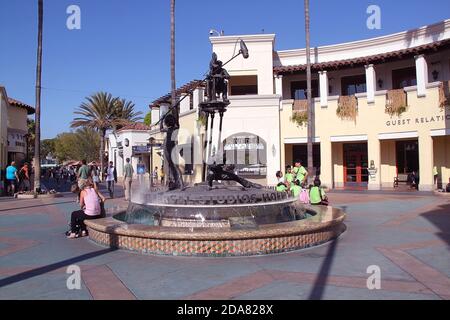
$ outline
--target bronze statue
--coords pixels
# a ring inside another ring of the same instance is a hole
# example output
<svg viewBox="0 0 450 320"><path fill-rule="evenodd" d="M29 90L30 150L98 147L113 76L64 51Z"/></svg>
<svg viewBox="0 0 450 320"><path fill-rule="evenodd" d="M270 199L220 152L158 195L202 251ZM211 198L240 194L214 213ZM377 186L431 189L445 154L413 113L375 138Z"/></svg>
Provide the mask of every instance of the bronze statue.
<svg viewBox="0 0 450 320"><path fill-rule="evenodd" d="M262 186L258 184L253 183L245 179L240 177L231 171L233 166L222 164L216 164L214 161L214 164L208 166L208 170L207 181L210 188L213 186L213 181L219 181L217 180L228 181L234 181L240 184L245 188L262 188Z"/></svg>
<svg viewBox="0 0 450 320"><path fill-rule="evenodd" d="M207 91L208 101L215 101L221 97L223 102L228 102L228 97L227 99L228 91L228 81L230 78L230 76L226 70L221 66L223 65L222 61L218 60L216 53L212 53L212 58L210 62L210 70L208 75L206 79L207 85Z"/></svg>
<svg viewBox="0 0 450 320"><path fill-rule="evenodd" d="M172 158L172 152L176 145L176 141L173 141L173 132L177 129L175 117L171 114L165 115L164 123L167 129L165 129L166 133L166 137L164 143L164 158L168 165L168 177L166 178L168 182L168 189L171 190L180 189L184 189L184 184L181 171L177 165L176 166Z"/></svg>

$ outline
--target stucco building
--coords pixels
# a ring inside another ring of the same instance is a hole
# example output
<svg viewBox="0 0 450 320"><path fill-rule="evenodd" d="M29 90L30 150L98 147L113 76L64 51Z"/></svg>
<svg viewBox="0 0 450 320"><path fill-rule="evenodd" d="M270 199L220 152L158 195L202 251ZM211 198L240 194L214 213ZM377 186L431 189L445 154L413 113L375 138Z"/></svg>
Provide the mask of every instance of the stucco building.
<svg viewBox="0 0 450 320"><path fill-rule="evenodd" d="M311 48L312 74L312 96L315 115L314 154L315 174L320 175L323 184L333 188L357 186L373 189L392 187L396 177L416 171L420 176L420 190L431 190L435 187L434 173L437 169L439 182L446 183L450 177L450 117L449 96L450 62L450 19L435 24L408 31L371 39ZM227 64L226 69L231 76L229 98L231 102L225 115L221 147L217 142L217 130L212 140L215 150L222 148L227 152L226 162L238 162L237 171L260 183L272 185L276 183L275 172L299 159L306 163L307 128L306 123L306 49L275 50L275 34L253 35L224 36L210 37L212 49L221 61L227 61L237 52L239 39L245 40L250 55L247 60L240 56ZM190 161L197 145L196 140L202 141L204 130L197 106L204 98L204 90L196 80L178 89L178 98L188 95L180 104L180 129L177 157L188 182L201 181L203 165ZM170 96L166 95L151 104L153 125L169 108ZM147 134L159 140L165 136L155 124ZM161 159L160 152L153 154L155 163Z"/></svg>

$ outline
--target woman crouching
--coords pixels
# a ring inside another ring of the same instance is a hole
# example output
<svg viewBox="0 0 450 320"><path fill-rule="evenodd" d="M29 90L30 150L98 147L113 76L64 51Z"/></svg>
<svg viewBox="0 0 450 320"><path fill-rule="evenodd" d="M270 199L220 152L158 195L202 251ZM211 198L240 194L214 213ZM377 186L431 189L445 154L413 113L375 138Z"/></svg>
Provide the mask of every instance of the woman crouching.
<svg viewBox="0 0 450 320"><path fill-rule="evenodd" d="M95 188L92 180L88 179L85 183L83 188L80 193L80 204L81 210L74 211L71 215L71 229L68 238L78 238L81 230L81 236L86 236L87 234L86 227L83 220L89 220L96 219L101 217L101 202L103 202L107 199Z"/></svg>

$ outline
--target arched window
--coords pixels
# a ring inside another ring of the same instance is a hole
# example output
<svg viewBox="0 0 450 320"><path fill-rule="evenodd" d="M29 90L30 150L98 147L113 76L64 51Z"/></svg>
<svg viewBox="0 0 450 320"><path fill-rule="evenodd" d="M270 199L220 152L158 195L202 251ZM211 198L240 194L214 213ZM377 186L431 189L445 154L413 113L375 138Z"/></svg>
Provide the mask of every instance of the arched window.
<svg viewBox="0 0 450 320"><path fill-rule="evenodd" d="M236 173L240 175L259 176L266 176L267 172L267 146L265 140L258 136L252 133L242 132L230 136L223 141L223 159L224 163L234 165Z"/></svg>

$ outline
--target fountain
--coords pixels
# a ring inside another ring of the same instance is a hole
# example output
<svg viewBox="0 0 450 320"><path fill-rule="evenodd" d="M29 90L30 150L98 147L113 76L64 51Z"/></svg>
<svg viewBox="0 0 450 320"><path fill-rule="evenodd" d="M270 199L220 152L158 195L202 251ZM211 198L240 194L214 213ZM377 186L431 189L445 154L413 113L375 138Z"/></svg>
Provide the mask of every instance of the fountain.
<svg viewBox="0 0 450 320"><path fill-rule="evenodd" d="M167 255L224 256L256 255L285 252L313 246L327 242L339 236L345 229L343 222L345 215L340 209L323 206L306 206L300 203L288 192L278 192L274 189L253 183L235 174L231 165L221 163L220 150L214 155L211 151L215 115L219 115L218 145L220 149L221 136L224 112L230 103L227 97L229 76L223 66L239 55L248 58L249 54L245 44L241 39L239 52L224 65L213 52L208 75L205 80L206 85L207 99L198 106L200 111L206 116L206 134L207 140L204 150L206 177L204 182L188 186L184 184L180 170L171 157L175 142L172 137L179 127L176 104L162 118L166 135L164 146L164 160L168 168L167 187L162 189L152 189L138 197L133 198L127 207L110 209L107 218L86 221L90 239L99 244L146 253Z"/></svg>

